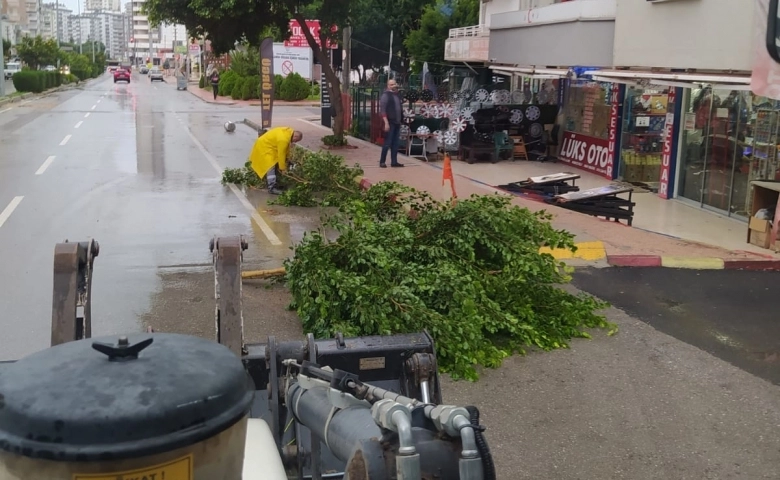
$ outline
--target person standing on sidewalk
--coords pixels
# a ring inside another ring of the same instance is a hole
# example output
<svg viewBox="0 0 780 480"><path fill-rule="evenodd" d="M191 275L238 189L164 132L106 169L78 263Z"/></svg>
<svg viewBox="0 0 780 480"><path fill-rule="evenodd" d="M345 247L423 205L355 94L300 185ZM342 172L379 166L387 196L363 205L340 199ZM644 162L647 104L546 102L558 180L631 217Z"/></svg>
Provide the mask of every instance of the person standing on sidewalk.
<svg viewBox="0 0 780 480"><path fill-rule="evenodd" d="M210 82L212 87L213 95L215 102L217 99L220 79L219 70L215 67L212 71L210 75Z"/></svg>
<svg viewBox="0 0 780 480"><path fill-rule="evenodd" d="M386 168L386 159L388 150L390 150L391 163L391 167L403 167L404 165L398 162L397 155L399 144L401 123L403 116L402 106L400 98L398 94L398 84L394 79L390 79L387 85L387 89L382 95L380 101L380 110L384 123L385 138L381 153L380 162L380 168Z"/></svg>
<svg viewBox="0 0 780 480"><path fill-rule="evenodd" d="M283 193L277 187L277 178L281 170L286 172L287 166L286 161L290 149L290 145L298 142L302 139L303 135L300 131L296 131L289 127L277 127L258 132L258 137L250 154L251 167L260 178L265 177L269 193L276 195Z"/></svg>

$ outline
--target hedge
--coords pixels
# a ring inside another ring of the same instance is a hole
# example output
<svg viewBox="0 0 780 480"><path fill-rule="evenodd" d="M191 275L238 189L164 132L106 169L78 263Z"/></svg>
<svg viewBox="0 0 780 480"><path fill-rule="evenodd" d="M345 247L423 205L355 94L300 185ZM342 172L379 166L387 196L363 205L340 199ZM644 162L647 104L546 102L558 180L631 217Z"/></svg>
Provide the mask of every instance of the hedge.
<svg viewBox="0 0 780 480"><path fill-rule="evenodd" d="M20 92L25 92L40 93L48 89L57 87L62 84L62 76L59 72L49 71L25 70L20 72L15 73L12 78L15 89Z"/></svg>
<svg viewBox="0 0 780 480"><path fill-rule="evenodd" d="M284 80L280 88L280 99L286 101L295 101L304 100L309 97L311 90L310 83L297 73L290 73Z"/></svg>

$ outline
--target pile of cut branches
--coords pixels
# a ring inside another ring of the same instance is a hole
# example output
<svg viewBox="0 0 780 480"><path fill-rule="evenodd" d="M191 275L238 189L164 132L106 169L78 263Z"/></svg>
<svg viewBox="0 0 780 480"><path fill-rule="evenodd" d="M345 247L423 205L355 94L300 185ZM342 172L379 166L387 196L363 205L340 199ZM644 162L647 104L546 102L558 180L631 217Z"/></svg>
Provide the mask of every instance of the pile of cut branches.
<svg viewBox="0 0 780 480"><path fill-rule="evenodd" d="M345 336L382 335L427 331L434 337L440 368L458 378L477 379L477 366L497 367L504 358L529 346L545 350L567 347L571 338L589 337L588 328L609 328L612 334L617 328L596 312L607 305L587 295L573 295L560 287L570 280L566 267L548 254L540 254L540 247L575 249L572 234L552 228L548 214L512 206L507 196L474 196L451 205L435 201L429 195L395 183L378 183L365 192L338 197L339 212L328 217L322 230L308 233L285 264L287 283L293 297L291 307L297 310L305 330L322 339L341 331ZM332 228L340 234L335 241L329 241L323 229ZM316 178L328 177L324 172L317 170ZM301 184L308 182L304 173Z"/></svg>

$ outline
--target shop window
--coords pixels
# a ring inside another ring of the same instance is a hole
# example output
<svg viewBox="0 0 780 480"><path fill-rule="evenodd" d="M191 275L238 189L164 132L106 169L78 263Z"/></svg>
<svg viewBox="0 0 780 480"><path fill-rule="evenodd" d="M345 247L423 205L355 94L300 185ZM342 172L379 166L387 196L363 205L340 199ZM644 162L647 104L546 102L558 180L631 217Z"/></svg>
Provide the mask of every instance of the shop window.
<svg viewBox="0 0 780 480"><path fill-rule="evenodd" d="M746 219L749 215L751 194L750 185L751 180L778 180L778 135L780 110L778 102L754 95L750 92L733 90L715 90L704 88L690 91L686 102L680 156L680 195L703 206L724 212L729 215Z"/></svg>
<svg viewBox="0 0 780 480"><path fill-rule="evenodd" d="M610 179L613 179L614 151L614 138L610 143L610 132L613 116L617 118L618 110L612 108L612 98L618 94L611 83L581 80L570 82L566 92L562 123L563 135L558 157L561 161L598 174Z"/></svg>
<svg viewBox="0 0 780 480"><path fill-rule="evenodd" d="M660 182L664 139L664 131L667 113L673 112L674 106L669 103L669 87L657 88L645 88L629 86L625 95L619 171L619 176L623 181L631 183L652 184Z"/></svg>

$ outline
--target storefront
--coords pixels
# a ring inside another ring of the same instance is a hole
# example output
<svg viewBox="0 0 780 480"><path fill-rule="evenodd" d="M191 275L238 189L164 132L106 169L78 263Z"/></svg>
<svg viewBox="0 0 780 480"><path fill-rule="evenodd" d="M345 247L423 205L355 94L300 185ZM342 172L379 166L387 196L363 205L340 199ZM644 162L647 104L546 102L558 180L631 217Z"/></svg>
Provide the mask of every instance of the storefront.
<svg viewBox="0 0 780 480"><path fill-rule="evenodd" d="M654 86L644 87L630 84L626 89L623 112L618 178L628 183L652 186L657 186L659 195L663 198L670 198L672 193L673 179L676 164L673 153L675 145L674 140L675 124L680 123L675 114L676 100L679 89L671 86Z"/></svg>
<svg viewBox="0 0 780 480"><path fill-rule="evenodd" d="M737 89L704 87L696 89L686 89L683 101L684 111L680 146L678 194L679 198L733 217L747 220L751 213L751 196L750 182L754 180L780 180L780 165L778 161L778 151L780 143L780 102L763 97L756 96L742 87Z"/></svg>
<svg viewBox="0 0 780 480"><path fill-rule="evenodd" d="M617 158L615 154L618 147L621 125L620 118L622 114L620 106L624 88L620 83L600 82L589 80L570 80L566 89L562 123L563 136L558 157L560 161L611 179L615 178L617 172L615 168Z"/></svg>

